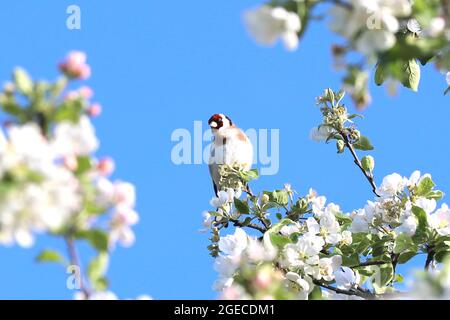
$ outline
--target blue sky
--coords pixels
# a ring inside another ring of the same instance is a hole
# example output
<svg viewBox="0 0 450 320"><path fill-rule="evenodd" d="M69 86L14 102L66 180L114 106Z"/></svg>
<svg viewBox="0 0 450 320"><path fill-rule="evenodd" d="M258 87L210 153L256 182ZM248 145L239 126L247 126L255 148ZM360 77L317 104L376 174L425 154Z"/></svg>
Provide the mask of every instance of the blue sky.
<svg viewBox="0 0 450 320"><path fill-rule="evenodd" d="M270 49L259 47L249 38L242 24L242 11L261 2L256 0L226 1L152 1L136 0L131 3L115 1L29 1L17 0L3 3L0 13L0 27L3 44L0 54L0 80L8 80L13 66L21 65L36 77L52 79L57 75L55 64L70 50L76 49L86 51L94 73L88 83L95 91L95 99L105 107L102 116L94 121L102 145L97 155L109 155L115 158L117 169L114 177L133 182L137 187L140 222L135 229L138 242L130 249L119 248L114 252L109 273L111 288L122 298L131 298L145 292L158 299L182 298L189 299L216 298L211 286L216 276L206 248L208 236L197 232L201 224L201 212L209 207L208 202L213 194L206 165L173 165L170 155L174 144L169 137L176 128L186 128L192 132L195 121L203 120L205 131L208 118L214 113L226 113L242 128L280 129L280 166L278 175L261 177L253 186L254 190L278 188L288 181L302 195L312 186L347 211L363 206L366 200L372 198L368 184L354 166L348 154L338 156L333 145L318 144L308 139L309 129L320 122L320 112L315 106L315 99L326 87L339 88L341 75L332 70L330 42L338 40L320 23L313 24L296 53L288 53L280 46ZM442 190L450 192L448 121L450 114L448 98L444 98L445 80L431 65L424 69L419 94L402 89L396 98L387 97L384 88L372 87L374 102L364 113L365 119L359 122L362 132L370 137L376 149L371 153L376 159L375 175L379 183L384 175L395 172L408 176L415 169L430 172ZM33 257L44 247L65 248L59 239L41 236L33 249L0 248L0 298L71 299L73 292L66 289L66 272L58 265L36 265ZM82 29L70 31L65 27L66 7L71 4L80 5L82 14ZM82 246L84 260L92 253Z"/></svg>

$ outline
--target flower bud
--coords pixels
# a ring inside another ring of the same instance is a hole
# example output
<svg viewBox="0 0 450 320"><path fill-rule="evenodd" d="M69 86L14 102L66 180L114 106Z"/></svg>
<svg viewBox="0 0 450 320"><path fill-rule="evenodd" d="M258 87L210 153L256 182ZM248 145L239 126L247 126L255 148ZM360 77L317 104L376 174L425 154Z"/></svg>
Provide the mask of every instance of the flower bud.
<svg viewBox="0 0 450 320"><path fill-rule="evenodd" d="M261 197L261 203L263 204L268 202L270 198L269 197L267 194L263 194Z"/></svg>
<svg viewBox="0 0 450 320"><path fill-rule="evenodd" d="M335 99L334 92L329 88L325 90L324 97L333 105L334 105Z"/></svg>
<svg viewBox="0 0 450 320"><path fill-rule="evenodd" d="M113 159L107 157L100 160L97 165L97 168L100 174L104 176L108 176L113 172L115 168L115 164L113 160Z"/></svg>
<svg viewBox="0 0 450 320"><path fill-rule="evenodd" d="M336 145L338 154L339 153L343 153L345 149L345 142L341 140L337 140Z"/></svg>
<svg viewBox="0 0 450 320"><path fill-rule="evenodd" d="M88 86L83 86L78 89L79 94L80 94L83 98L88 99L92 98L93 94L93 90Z"/></svg>
<svg viewBox="0 0 450 320"><path fill-rule="evenodd" d="M90 77L91 73L91 68L86 62L86 55L84 52L76 51L72 51L67 55L65 60L59 64L59 69L70 78L80 79L84 80Z"/></svg>
<svg viewBox="0 0 450 320"><path fill-rule="evenodd" d="M375 164L374 158L371 156L364 156L361 161L362 165L362 166L366 171L371 172L373 171Z"/></svg>
<svg viewBox="0 0 450 320"><path fill-rule="evenodd" d="M96 103L94 103L89 107L87 111L88 115L92 117L96 117L100 115L102 111L102 108L100 104Z"/></svg>

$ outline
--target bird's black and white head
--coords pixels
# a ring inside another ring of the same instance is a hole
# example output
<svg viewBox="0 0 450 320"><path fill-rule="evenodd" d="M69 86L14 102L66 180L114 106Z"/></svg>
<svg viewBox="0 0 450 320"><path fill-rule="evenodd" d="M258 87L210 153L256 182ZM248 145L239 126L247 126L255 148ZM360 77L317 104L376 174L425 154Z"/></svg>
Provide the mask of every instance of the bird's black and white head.
<svg viewBox="0 0 450 320"><path fill-rule="evenodd" d="M223 114L215 114L209 119L208 123L213 133L218 132L216 131L221 131L228 128L233 127L234 125L231 119L227 116Z"/></svg>

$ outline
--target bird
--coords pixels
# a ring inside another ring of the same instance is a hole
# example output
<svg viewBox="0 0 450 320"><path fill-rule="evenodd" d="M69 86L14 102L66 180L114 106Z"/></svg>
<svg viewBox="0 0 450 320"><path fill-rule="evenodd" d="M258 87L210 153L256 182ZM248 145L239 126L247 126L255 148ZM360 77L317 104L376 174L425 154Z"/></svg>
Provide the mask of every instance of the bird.
<svg viewBox="0 0 450 320"><path fill-rule="evenodd" d="M239 128L235 124L229 117L223 114L214 114L209 118L208 123L213 135L213 140L211 147L209 161L209 170L212 180L215 194L217 195L220 190L220 183L219 165L223 164L232 165L239 165L243 170L247 171L251 169L253 160L253 146L247 135Z"/></svg>

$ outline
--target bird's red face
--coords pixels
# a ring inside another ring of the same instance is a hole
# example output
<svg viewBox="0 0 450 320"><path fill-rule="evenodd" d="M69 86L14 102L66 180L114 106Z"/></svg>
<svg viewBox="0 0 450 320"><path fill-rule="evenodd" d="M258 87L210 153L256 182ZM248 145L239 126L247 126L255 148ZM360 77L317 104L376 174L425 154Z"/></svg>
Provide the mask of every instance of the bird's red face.
<svg viewBox="0 0 450 320"><path fill-rule="evenodd" d="M214 130L218 130L222 128L226 128L232 126L232 122L230 118L222 114L215 114L209 119L208 123L211 129Z"/></svg>

